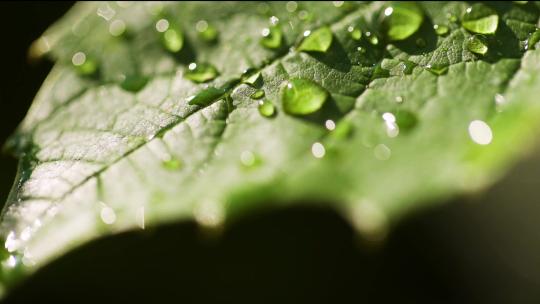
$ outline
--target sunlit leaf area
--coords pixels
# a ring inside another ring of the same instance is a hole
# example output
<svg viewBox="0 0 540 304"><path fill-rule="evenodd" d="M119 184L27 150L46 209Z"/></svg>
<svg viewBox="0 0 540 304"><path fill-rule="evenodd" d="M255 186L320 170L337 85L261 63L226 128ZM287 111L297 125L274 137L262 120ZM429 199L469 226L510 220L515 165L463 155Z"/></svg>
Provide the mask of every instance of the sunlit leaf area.
<svg viewBox="0 0 540 304"><path fill-rule="evenodd" d="M351 2L347 1L221 2L116 2L1 4L3 67L0 98L3 149L1 191L4 203L0 219L0 298L7 303L63 302L254 303L540 303L540 167L538 140L540 133L540 4L532 1L492 2Z"/></svg>

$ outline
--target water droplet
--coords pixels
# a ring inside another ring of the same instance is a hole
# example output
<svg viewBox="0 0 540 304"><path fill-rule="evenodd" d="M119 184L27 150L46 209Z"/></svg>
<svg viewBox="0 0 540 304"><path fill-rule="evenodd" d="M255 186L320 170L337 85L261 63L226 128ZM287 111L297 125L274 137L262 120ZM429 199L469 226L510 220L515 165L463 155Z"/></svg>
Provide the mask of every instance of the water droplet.
<svg viewBox="0 0 540 304"><path fill-rule="evenodd" d="M494 101L495 99L495 106L497 111L500 112L502 111L502 108L506 102L506 100L504 96L500 94L495 94Z"/></svg>
<svg viewBox="0 0 540 304"><path fill-rule="evenodd" d="M395 100L397 103L402 103L403 101L403 100L402 96L397 96L396 95Z"/></svg>
<svg viewBox="0 0 540 304"><path fill-rule="evenodd" d="M188 69L185 73L185 78L197 83L202 83L207 82L216 78L219 74L218 70L212 65L207 63L192 63L188 65Z"/></svg>
<svg viewBox="0 0 540 304"><path fill-rule="evenodd" d="M448 13L447 12L446 17L450 22L455 23L456 23L458 19L456 15L451 13Z"/></svg>
<svg viewBox="0 0 540 304"><path fill-rule="evenodd" d="M288 2L287 2L286 6L286 10L291 13L296 11L298 6L297 2L295 1L290 1Z"/></svg>
<svg viewBox="0 0 540 304"><path fill-rule="evenodd" d="M380 78L384 78L389 77L390 74L388 70L384 69L380 63L378 64L376 64L372 72L371 78L372 80Z"/></svg>
<svg viewBox="0 0 540 304"><path fill-rule="evenodd" d="M493 34L496 32L498 25L499 17L495 11L487 6L481 3L477 3L468 8L462 20L462 26L466 29L472 32L480 34Z"/></svg>
<svg viewBox="0 0 540 304"><path fill-rule="evenodd" d="M280 48L282 44L283 36L281 28L278 26L272 26L268 28L264 28L261 33L262 37L260 41L261 44L265 47L271 49L276 49Z"/></svg>
<svg viewBox="0 0 540 304"><path fill-rule="evenodd" d="M10 231L7 236L5 242L5 248L6 248L8 252L12 252L18 249L19 247L20 241L16 238L15 233L14 231Z"/></svg>
<svg viewBox="0 0 540 304"><path fill-rule="evenodd" d="M481 36L475 35L468 38L466 45L468 50L473 53L481 55L485 55L488 51L488 47L486 42L485 41Z"/></svg>
<svg viewBox="0 0 540 304"><path fill-rule="evenodd" d="M169 23L168 20L164 19L161 19L157 21L155 26L157 31L161 33L165 32L169 27Z"/></svg>
<svg viewBox="0 0 540 304"><path fill-rule="evenodd" d="M184 38L182 32L178 26L174 26L169 20L161 19L156 23L156 27L157 31L161 33L161 39L162 43L166 50L170 52L175 53L179 52L183 48L184 42Z"/></svg>
<svg viewBox="0 0 540 304"><path fill-rule="evenodd" d="M314 157L317 158L323 158L326 152L324 145L319 142L316 142L312 145L311 150L311 151Z"/></svg>
<svg viewBox="0 0 540 304"><path fill-rule="evenodd" d="M447 26L443 25L435 24L433 27L437 35L442 36L448 34L449 30L449 28Z"/></svg>
<svg viewBox="0 0 540 304"><path fill-rule="evenodd" d="M201 20L196 23L196 29L200 38L205 41L211 43L217 41L218 35L218 30L213 26L206 21L205 20Z"/></svg>
<svg viewBox="0 0 540 304"><path fill-rule="evenodd" d="M274 26L278 24L279 22L279 18L278 18L275 16L271 16L269 19L270 24Z"/></svg>
<svg viewBox="0 0 540 304"><path fill-rule="evenodd" d="M311 19L312 15L308 12L304 10L300 10L302 11L299 11L298 15L299 19L304 21L309 20Z"/></svg>
<svg viewBox="0 0 540 304"><path fill-rule="evenodd" d="M390 148L383 144L379 144L374 148L373 153L374 151L374 156L379 160L388 160L391 156L391 152Z"/></svg>
<svg viewBox="0 0 540 304"><path fill-rule="evenodd" d="M335 122L332 120L326 120L325 124L326 130L327 128L330 132L331 131L335 130L336 126Z"/></svg>
<svg viewBox="0 0 540 304"><path fill-rule="evenodd" d="M415 42L418 47L423 48L426 46L426 41L422 38L417 38Z"/></svg>
<svg viewBox="0 0 540 304"><path fill-rule="evenodd" d="M216 88L214 87L209 87L196 94L196 95L189 98L189 104L192 105L206 106L210 104L216 100L222 97L225 92L225 90Z"/></svg>
<svg viewBox="0 0 540 304"><path fill-rule="evenodd" d="M281 96L283 105L283 109L286 113L294 115L305 115L313 113L319 110L323 105L328 97L328 92L323 88L314 82L310 80L302 78L296 78L290 80L282 90Z"/></svg>
<svg viewBox="0 0 540 304"><path fill-rule="evenodd" d="M170 157L162 162L163 167L168 170L175 171L181 169L183 164L182 165L182 161L175 157L171 156Z"/></svg>
<svg viewBox="0 0 540 304"><path fill-rule="evenodd" d="M115 211L111 208L105 205L103 205L103 206L100 213L101 220L106 224L109 225L113 224L116 220L116 215Z"/></svg>
<svg viewBox="0 0 540 304"><path fill-rule="evenodd" d="M252 168L260 164L261 162L260 158L255 154L251 151L243 151L240 156L240 161L243 166L247 168Z"/></svg>
<svg viewBox="0 0 540 304"><path fill-rule="evenodd" d="M360 29L353 26L349 26L347 29L351 38L358 41L359 40L361 39L362 35L362 33Z"/></svg>
<svg viewBox="0 0 540 304"><path fill-rule="evenodd" d="M449 68L448 69L448 65L440 64L429 64L424 67L427 69L427 70L435 75L439 76L447 73Z"/></svg>
<svg viewBox="0 0 540 304"><path fill-rule="evenodd" d="M407 60L403 60L405 61L400 62L401 67L402 65L402 70L405 75L409 75L413 72L414 68L418 65L415 63Z"/></svg>
<svg viewBox="0 0 540 304"><path fill-rule="evenodd" d="M369 43L373 45L377 45L379 42L379 40L377 36L368 31L368 32L365 33L365 35L367 38Z"/></svg>
<svg viewBox="0 0 540 304"><path fill-rule="evenodd" d="M412 129L417 125L418 121L417 116L411 112L404 110L399 110L395 115L395 121L396 123L402 131L408 131Z"/></svg>
<svg viewBox="0 0 540 304"><path fill-rule="evenodd" d="M357 49L357 51L358 51L362 54L364 54L366 52L365 48L359 46Z"/></svg>
<svg viewBox="0 0 540 304"><path fill-rule="evenodd" d="M126 26L124 21L118 19L111 22L109 26L109 33L113 36L118 37L125 33L126 29Z"/></svg>
<svg viewBox="0 0 540 304"><path fill-rule="evenodd" d="M260 99L264 97L265 95L265 94L264 90L259 90L255 91L252 95L251 93L250 98L255 99Z"/></svg>
<svg viewBox="0 0 540 304"><path fill-rule="evenodd" d="M243 74L243 78L242 82L247 84L251 86L256 86L259 82L261 79L261 73L259 72L254 72L250 70L248 70Z"/></svg>
<svg viewBox="0 0 540 304"><path fill-rule="evenodd" d="M73 55L72 59L72 63L75 67L77 71L80 75L87 76L91 76L95 74L97 72L98 66L96 62L90 58L88 58L84 52L78 52Z"/></svg>
<svg viewBox="0 0 540 304"><path fill-rule="evenodd" d="M388 137L392 138L396 137L399 133L399 128L397 124L396 123L396 117L391 113L387 112L382 115L383 121L384 119L386 129L386 133Z"/></svg>
<svg viewBox="0 0 540 304"><path fill-rule="evenodd" d="M15 268L17 266L18 262L15 256L14 255L10 255L6 260L2 262L3 266L6 268Z"/></svg>
<svg viewBox="0 0 540 304"><path fill-rule="evenodd" d="M272 117L275 113L275 106L268 100L261 100L260 102L259 100L258 110L261 115L265 117Z"/></svg>
<svg viewBox="0 0 540 304"><path fill-rule="evenodd" d="M540 47L539 43L540 41L540 29L537 29L536 31L532 33L528 40L528 46L531 48L535 49L539 49Z"/></svg>
<svg viewBox="0 0 540 304"><path fill-rule="evenodd" d="M306 36L304 32L305 37L300 44L297 50L299 51L326 52L330 48L333 38L332 32L329 28L325 26L314 31L310 33Z"/></svg>
<svg viewBox="0 0 540 304"><path fill-rule="evenodd" d="M473 141L478 144L483 145L487 145L491 143L493 136L492 131L488 124L481 120L474 120L469 124L468 131L470 136Z"/></svg>
<svg viewBox="0 0 540 304"><path fill-rule="evenodd" d="M124 78L120 85L124 90L132 92L137 92L144 88L148 81L148 78L144 76L140 75L128 75L128 76Z"/></svg>
<svg viewBox="0 0 540 304"><path fill-rule="evenodd" d="M413 2L395 2L391 4L391 6L386 8L384 12L385 18L385 23L387 27L387 35L390 40L403 40L414 34L420 27L424 18L423 12L417 4Z"/></svg>

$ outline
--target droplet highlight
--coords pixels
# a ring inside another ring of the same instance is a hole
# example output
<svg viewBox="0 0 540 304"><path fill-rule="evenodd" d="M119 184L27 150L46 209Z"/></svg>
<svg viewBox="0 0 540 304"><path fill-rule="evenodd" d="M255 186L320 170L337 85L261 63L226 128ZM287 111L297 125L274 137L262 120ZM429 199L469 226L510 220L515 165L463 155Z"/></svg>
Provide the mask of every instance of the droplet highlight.
<svg viewBox="0 0 540 304"><path fill-rule="evenodd" d="M492 130L487 123L481 120L474 120L469 123L468 131L471 139L476 143L480 145L486 145L490 144L493 138Z"/></svg>

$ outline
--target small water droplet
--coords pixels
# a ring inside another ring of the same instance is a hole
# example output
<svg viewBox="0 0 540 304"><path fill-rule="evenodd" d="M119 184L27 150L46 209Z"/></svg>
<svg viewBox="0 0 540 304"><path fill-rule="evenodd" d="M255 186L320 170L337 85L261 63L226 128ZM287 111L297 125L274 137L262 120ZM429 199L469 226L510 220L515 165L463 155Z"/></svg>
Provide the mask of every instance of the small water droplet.
<svg viewBox="0 0 540 304"><path fill-rule="evenodd" d="M216 42L219 34L217 29L215 27L204 20L201 20L196 23L196 29L200 38L204 41L211 43Z"/></svg>
<svg viewBox="0 0 540 304"><path fill-rule="evenodd" d="M264 90L259 90L255 91L252 95L251 93L250 98L255 99L260 99L264 97L265 95L265 94Z"/></svg>
<svg viewBox="0 0 540 304"><path fill-rule="evenodd" d="M449 68L448 69L448 65L440 64L429 64L425 66L426 69L433 74L439 76L447 73Z"/></svg>
<svg viewBox="0 0 540 304"><path fill-rule="evenodd" d="M450 22L455 23L456 23L458 19L456 15L451 13L448 13L447 12L446 17Z"/></svg>
<svg viewBox="0 0 540 304"><path fill-rule="evenodd" d="M396 123L399 127L401 131L409 131L411 130L417 125L418 121L417 116L411 112L404 110L400 110L395 113L395 121Z"/></svg>
<svg viewBox="0 0 540 304"><path fill-rule="evenodd" d="M148 81L148 77L147 77L140 75L129 75L125 77L124 78L120 85L122 89L132 92L137 92L141 90L141 89L145 87Z"/></svg>
<svg viewBox="0 0 540 304"><path fill-rule="evenodd" d="M261 73L256 71L257 72L254 72L250 69L248 69L248 70L244 72L242 79L243 79L242 82L247 84L253 87L257 85L261 79Z"/></svg>
<svg viewBox="0 0 540 304"><path fill-rule="evenodd" d="M468 50L473 53L481 55L485 55L488 51L488 48L487 43L483 37L476 35L469 37L466 44Z"/></svg>
<svg viewBox="0 0 540 304"><path fill-rule="evenodd" d="M8 252L12 252L18 249L19 247L20 241L17 239L14 231L10 231L7 236L5 242L5 248L6 248Z"/></svg>
<svg viewBox="0 0 540 304"><path fill-rule="evenodd" d="M4 261L2 263L5 268L15 268L17 266L18 262L17 258L13 255L9 255L9 257Z"/></svg>
<svg viewBox="0 0 540 304"><path fill-rule="evenodd" d="M403 97L401 96L397 96L396 95L395 100L397 103L402 103L403 101Z"/></svg>
<svg viewBox="0 0 540 304"><path fill-rule="evenodd" d="M275 106L268 100L261 100L260 102L259 100L258 110L261 115L265 117L272 117L275 113Z"/></svg>
<svg viewBox="0 0 540 304"><path fill-rule="evenodd" d="M306 36L306 33L304 33L305 38L302 41L297 49L298 51L325 52L330 48L333 38L332 32L329 28L325 26L314 31L310 33Z"/></svg>
<svg viewBox="0 0 540 304"><path fill-rule="evenodd" d="M77 71L80 75L87 76L91 76L96 74L98 67L97 63L86 55L84 52L78 52L73 55L72 59L72 63L75 67Z"/></svg>
<svg viewBox="0 0 540 304"><path fill-rule="evenodd" d="M261 44L265 47L271 49L277 49L281 47L282 45L283 36L281 28L278 26L272 26L268 28L264 28L261 33L262 37L260 41Z"/></svg>
<svg viewBox="0 0 540 304"><path fill-rule="evenodd" d="M216 100L222 97L226 91L222 89L220 89L213 87L208 87L197 94L193 96L188 99L188 103L191 105L207 106Z"/></svg>
<svg viewBox="0 0 540 304"><path fill-rule="evenodd" d="M442 36L443 36L449 33L449 28L447 26L438 24L435 24L433 27L437 35Z"/></svg>
<svg viewBox="0 0 540 304"><path fill-rule="evenodd" d="M101 221L102 220L105 224L109 225L113 224L116 220L116 215L115 211L111 208L105 205L104 204L100 212Z"/></svg>
<svg viewBox="0 0 540 304"><path fill-rule="evenodd" d="M217 77L219 74L218 70L212 65L208 63L190 63L188 68L184 75L188 79L197 83L202 83L210 81Z"/></svg>
<svg viewBox="0 0 540 304"><path fill-rule="evenodd" d="M297 2L295 1L288 1L286 4L286 10L291 13L296 11L298 6Z"/></svg>
<svg viewBox="0 0 540 304"><path fill-rule="evenodd" d="M126 30L126 25L124 21L119 19L112 21L109 26L109 33L113 36L118 37L124 34Z"/></svg>
<svg viewBox="0 0 540 304"><path fill-rule="evenodd" d="M330 120L326 120L325 125L326 129L330 131L331 131L335 130L336 126L336 125L334 121L329 119Z"/></svg>
<svg viewBox="0 0 540 304"><path fill-rule="evenodd" d="M499 17L496 12L492 9L485 5L480 3L476 3L467 9L465 14L462 20L462 26L466 29L474 33L483 34L493 34L496 32L498 25Z"/></svg>
<svg viewBox="0 0 540 304"><path fill-rule="evenodd" d="M390 74L388 70L384 69L380 63L378 64L376 64L372 72L371 79L372 80L380 78L384 78L389 77Z"/></svg>
<svg viewBox="0 0 540 304"><path fill-rule="evenodd" d="M373 152L374 152L374 156L379 160L388 160L391 156L391 152L390 148L383 144L377 144L379 145L375 146Z"/></svg>
<svg viewBox="0 0 540 304"><path fill-rule="evenodd" d="M314 157L317 158L323 158L326 153L326 152L325 148L323 144L319 142L316 142L312 145L311 150L311 151Z"/></svg>
<svg viewBox="0 0 540 304"><path fill-rule="evenodd" d="M357 49L357 51L358 51L362 54L366 53L366 52L365 48L359 46Z"/></svg>
<svg viewBox="0 0 540 304"><path fill-rule="evenodd" d="M310 80L302 78L295 78L290 80L286 86L282 90L281 98L283 105L283 109L286 113L294 115L305 115L313 113L320 109L328 98L328 92L323 88L314 82Z"/></svg>
<svg viewBox="0 0 540 304"><path fill-rule="evenodd" d="M252 151L246 150L241 153L240 157L240 161L243 166L247 168L252 168L257 166L261 164L261 159L254 153Z"/></svg>
<svg viewBox="0 0 540 304"><path fill-rule="evenodd" d="M495 106L497 111L500 112L502 111L502 108L506 102L506 101L505 97L501 94L495 94L494 101L495 99Z"/></svg>
<svg viewBox="0 0 540 304"><path fill-rule="evenodd" d="M178 26L174 25L169 21L164 19L160 19L156 24L156 28L161 34L161 39L162 43L166 50L170 52L175 53L179 52L183 48L184 42L184 37L182 32Z"/></svg>
<svg viewBox="0 0 540 304"><path fill-rule="evenodd" d="M299 19L304 21L312 19L311 18L311 14L308 12L304 10L300 10L302 11L299 11L298 15Z"/></svg>
<svg viewBox="0 0 540 304"><path fill-rule="evenodd" d="M469 125L468 129L471 139L476 143L480 145L487 145L491 143L493 136L492 131L488 124L485 122L481 120L473 120Z"/></svg>
<svg viewBox="0 0 540 304"><path fill-rule="evenodd" d="M351 38L358 41L359 40L362 38L362 33L360 29L356 27L352 26L349 26L347 29Z"/></svg>
<svg viewBox="0 0 540 304"><path fill-rule="evenodd" d="M403 60L405 61L400 62L401 67L402 65L402 70L405 75L409 75L413 72L414 68L418 65L415 63L407 60Z"/></svg>
<svg viewBox="0 0 540 304"><path fill-rule="evenodd" d="M175 171L181 169L183 165L181 160L177 159L179 158L173 157L172 156L167 159L163 161L162 162L163 167L168 170Z"/></svg>
<svg viewBox="0 0 540 304"><path fill-rule="evenodd" d="M385 20L384 19L387 29L387 35L390 40L403 40L414 34L420 27L424 19L424 14L418 5L413 2L394 2L384 10Z"/></svg>
<svg viewBox="0 0 540 304"><path fill-rule="evenodd" d="M373 45L377 45L379 42L379 40L377 36L368 31L365 34L365 35L367 38L369 43Z"/></svg>

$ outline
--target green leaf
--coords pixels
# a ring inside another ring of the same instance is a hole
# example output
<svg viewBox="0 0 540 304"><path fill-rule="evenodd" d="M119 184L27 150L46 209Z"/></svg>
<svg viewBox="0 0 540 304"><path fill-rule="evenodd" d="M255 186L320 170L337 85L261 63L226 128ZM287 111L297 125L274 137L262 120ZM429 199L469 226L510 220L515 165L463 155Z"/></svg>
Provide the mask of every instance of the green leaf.
<svg viewBox="0 0 540 304"><path fill-rule="evenodd" d="M405 215L425 207L434 206L455 195L481 190L498 180L530 145L539 132L540 50L522 47L538 25L539 7L531 4L525 9L516 4L488 4L499 16L498 30L486 40L487 51L482 55L467 48L472 34L456 23L448 23L448 16L464 16L469 5L459 2L428 2L418 4L424 14L422 25L409 38L390 44L381 17L386 7L381 3L335 6L331 3L301 3L306 19L286 11L286 3L221 3L210 6L193 2L132 4L86 2L78 4L35 43L31 54L47 53L56 62L9 146L21 159L17 179L2 215L0 232L6 241L0 281L6 291L52 260L90 240L128 230L145 229L173 221L194 220L206 228L220 226L255 209L310 201L324 203L340 211L365 236L379 241ZM309 116L290 116L282 91L285 83L302 78L327 97L323 100L309 90L302 93L313 110ZM180 23L174 27L182 30L182 47L177 52L162 44L163 16ZM220 72L203 83L193 82L185 76L190 62L205 62ZM283 47L274 49L261 46L261 31L270 24L280 25ZM72 57L80 51L96 65L90 78L73 66ZM201 39L196 25L202 20L219 30L219 39L213 43ZM303 38L305 31L311 31L310 44L298 49L323 52L285 52ZM129 35L116 36L109 31L111 21L122 20ZM121 82L132 75L147 80L126 91ZM445 25L449 29L446 35L436 35L431 24ZM358 41L349 34L351 25L365 32ZM264 101L250 98L258 89L265 92ZM246 85L246 71L258 77Z"/></svg>

